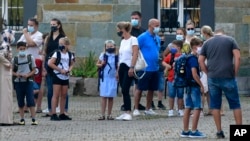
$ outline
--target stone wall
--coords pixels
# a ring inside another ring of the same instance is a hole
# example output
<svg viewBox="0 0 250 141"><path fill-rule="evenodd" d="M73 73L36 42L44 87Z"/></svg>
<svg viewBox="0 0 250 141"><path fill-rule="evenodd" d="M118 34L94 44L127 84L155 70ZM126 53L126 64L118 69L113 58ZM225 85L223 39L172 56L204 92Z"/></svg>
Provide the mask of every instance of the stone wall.
<svg viewBox="0 0 250 141"><path fill-rule="evenodd" d="M216 25L215 29L219 28L223 28L225 30L226 34L233 36L235 38L239 45L241 50L241 58L242 56L241 63L240 75L243 76L250 76L250 58L249 60L250 54L250 1L244 0L236 0L238 1L232 0L215 0L215 25Z"/></svg>
<svg viewBox="0 0 250 141"><path fill-rule="evenodd" d="M115 40L118 45L120 40L116 34L116 23L120 21L129 21L131 12L135 10L140 11L140 0L38 0L37 13L38 18L40 22L40 31L45 32L49 32L50 28L50 24L49 23L52 18L59 18L63 24L63 28L68 36L71 40L72 44L72 50L75 51L78 57L82 57L87 56L89 51L95 51L97 56L103 50L104 40L111 39Z"/></svg>

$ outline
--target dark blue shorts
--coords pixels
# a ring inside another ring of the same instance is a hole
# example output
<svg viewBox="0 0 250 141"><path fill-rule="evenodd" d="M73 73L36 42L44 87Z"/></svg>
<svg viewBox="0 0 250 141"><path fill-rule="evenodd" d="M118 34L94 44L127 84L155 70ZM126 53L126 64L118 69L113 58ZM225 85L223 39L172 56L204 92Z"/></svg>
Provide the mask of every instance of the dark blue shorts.
<svg viewBox="0 0 250 141"><path fill-rule="evenodd" d="M53 84L60 85L68 85L69 87L69 80L62 80L55 75L54 75L52 79Z"/></svg>
<svg viewBox="0 0 250 141"><path fill-rule="evenodd" d="M142 91L146 91L148 90L153 91L157 91L158 89L158 79L159 79L158 75L158 71L154 71L152 72L145 72L145 74L142 79L139 79L138 82L138 89ZM138 72L140 76L140 73L144 73L142 72Z"/></svg>
<svg viewBox="0 0 250 141"><path fill-rule="evenodd" d="M20 108L24 107L25 103L24 101L26 97L27 108L28 107L34 107L35 105L33 90L33 83L32 81L28 81L26 82L15 82L15 88L17 97L18 105Z"/></svg>

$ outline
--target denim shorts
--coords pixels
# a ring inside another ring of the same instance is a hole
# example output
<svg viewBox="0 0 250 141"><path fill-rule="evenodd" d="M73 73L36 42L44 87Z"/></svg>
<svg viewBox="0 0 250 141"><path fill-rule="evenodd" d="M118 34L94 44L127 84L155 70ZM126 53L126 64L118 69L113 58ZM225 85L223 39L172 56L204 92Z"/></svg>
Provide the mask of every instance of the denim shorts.
<svg viewBox="0 0 250 141"><path fill-rule="evenodd" d="M33 90L33 83L32 81L28 81L26 82L15 82L15 87L17 98L18 103L18 107L22 108L23 106L24 108L25 103L24 101L26 97L27 108L28 107L34 107L35 105Z"/></svg>
<svg viewBox="0 0 250 141"><path fill-rule="evenodd" d="M210 108L213 109L219 109L221 108L222 98L222 92L224 93L227 100L229 104L229 108L232 109L239 109L241 108L238 91L237 83L235 79L236 78L208 78L208 83L210 98Z"/></svg>
<svg viewBox="0 0 250 141"><path fill-rule="evenodd" d="M138 89L142 91L150 90L151 91L157 91L158 89L158 71L148 72L149 71L145 72L145 75L141 78L143 79L139 79L138 82ZM142 72L137 72L140 73Z"/></svg>
<svg viewBox="0 0 250 141"><path fill-rule="evenodd" d="M164 91L165 80L164 76L164 72L160 72L159 70L158 74L158 78L159 76L158 81L158 91L162 91L160 92Z"/></svg>
<svg viewBox="0 0 250 141"><path fill-rule="evenodd" d="M184 88L177 88L173 86L173 82L169 82L168 80L167 84L168 88L168 94L170 98L175 98L177 96L178 99L182 99L184 95Z"/></svg>
<svg viewBox="0 0 250 141"><path fill-rule="evenodd" d="M185 108L196 109L200 109L202 108L201 101L201 96L200 87L187 87L186 90L187 88L187 93L185 99Z"/></svg>

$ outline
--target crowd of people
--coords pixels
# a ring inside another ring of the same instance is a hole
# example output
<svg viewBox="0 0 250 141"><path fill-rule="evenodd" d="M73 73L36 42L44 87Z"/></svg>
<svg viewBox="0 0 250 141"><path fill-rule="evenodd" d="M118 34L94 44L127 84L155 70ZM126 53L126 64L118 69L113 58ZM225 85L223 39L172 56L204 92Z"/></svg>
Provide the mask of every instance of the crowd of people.
<svg viewBox="0 0 250 141"><path fill-rule="evenodd" d="M201 114L204 114L203 108L206 98L209 108L206 115L213 115L217 130L216 134L218 138L225 138L221 125L221 115L223 115L222 100L222 91L229 102L229 108L233 110L236 124L242 124L242 114L237 85L235 78L239 69L240 63L240 50L235 40L231 37L226 35L221 29L213 32L211 27L206 25L201 28L200 36L196 36L194 23L190 20L186 23L185 28L176 28L176 39L166 45L165 36L161 31L159 19L152 18L148 22L148 28L144 30L141 26L141 21L142 15L138 10L131 13L131 22L120 21L116 24L117 34L121 39L119 49L113 40L109 39L104 42L104 50L100 55L96 64L100 81L101 115L97 120L119 120L130 121L133 117L141 115L141 110L144 110L144 114L151 116L157 115L156 108L153 100L154 92L157 92L158 103L157 107L163 110L167 110L162 100L165 82L167 80L168 102L168 109L167 116L183 116L183 129L180 134L181 137L200 138L206 137L206 135L198 130L198 123ZM51 19L50 24L51 29L50 33L44 34L38 31L39 23L35 18L28 19L28 27L23 29L23 34L17 42L17 48L18 54L10 61L1 56L1 74L13 74L13 79L8 75L11 90L13 80L13 85L16 92L20 118L19 125L25 125L24 114L28 108L31 114L31 125L38 125L35 115L42 112L41 103L44 91L43 85L46 81L47 87L47 99L48 111L45 117L50 117L51 121L68 120L73 120L68 114L68 100L69 74L73 67L74 63L74 55L70 50L70 42L65 33L61 21L56 18ZM177 73L176 71L177 61L184 55L188 56L185 63L185 69L187 79L188 77L187 85L182 87L177 86ZM117 117L112 117L113 100L117 95L117 87L121 87L123 102L120 109L125 112ZM143 70L136 71L135 68L139 52L141 52L148 66ZM1 125L13 125L12 115L12 111L4 117L1 109L0 114L0 121ZM147 90L146 99L146 106L140 104L142 92ZM132 106L130 91L133 86L134 101L134 105ZM189 120L192 115L192 126L189 130ZM135 74L144 76L139 79L135 79ZM59 115L57 115L57 107L59 107ZM12 41L9 38L9 45Z"/></svg>

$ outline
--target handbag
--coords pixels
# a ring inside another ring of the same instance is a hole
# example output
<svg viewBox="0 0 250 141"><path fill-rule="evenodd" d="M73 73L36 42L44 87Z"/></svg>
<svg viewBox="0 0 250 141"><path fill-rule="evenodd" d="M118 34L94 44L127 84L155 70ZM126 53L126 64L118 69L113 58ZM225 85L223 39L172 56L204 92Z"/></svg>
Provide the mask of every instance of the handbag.
<svg viewBox="0 0 250 141"><path fill-rule="evenodd" d="M146 72L144 69L148 66L148 65L146 61L143 56L143 55L139 49L138 54L137 60L134 68L134 75L136 79L142 79ZM144 71L142 75L140 76L137 75L137 71Z"/></svg>

